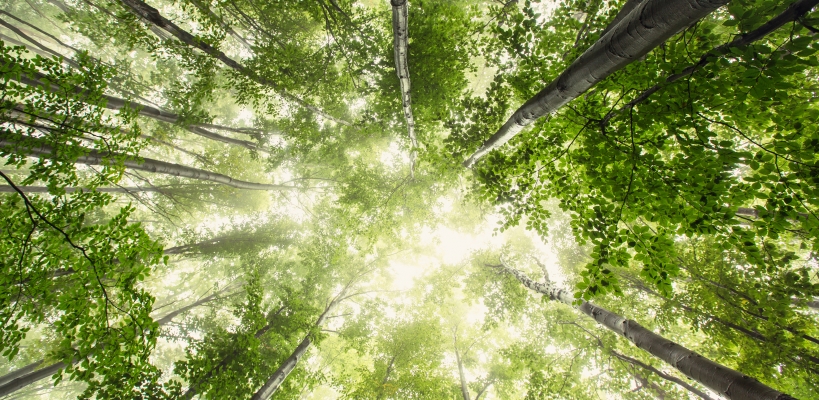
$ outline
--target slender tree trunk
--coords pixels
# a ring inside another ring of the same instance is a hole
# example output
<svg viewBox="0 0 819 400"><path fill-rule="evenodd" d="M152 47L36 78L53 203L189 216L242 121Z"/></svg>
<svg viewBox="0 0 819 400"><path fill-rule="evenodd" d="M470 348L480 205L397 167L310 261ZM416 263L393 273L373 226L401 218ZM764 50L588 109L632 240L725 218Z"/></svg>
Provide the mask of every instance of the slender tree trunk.
<svg viewBox="0 0 819 400"><path fill-rule="evenodd" d="M10 381L19 377L27 374L33 371L44 362L44 359L40 359L29 364L12 371L0 377L0 385L4 384Z"/></svg>
<svg viewBox="0 0 819 400"><path fill-rule="evenodd" d="M247 50L253 51L253 46L245 40L245 38L240 35L220 16L213 12L209 6L209 5L202 1L198 0L189 0L191 4L192 4L204 14L208 15L212 20L220 25L223 30L239 42L243 44L247 49Z"/></svg>
<svg viewBox="0 0 819 400"><path fill-rule="evenodd" d="M671 300L647 287L635 279L625 278L631 283L630 286L645 293L667 301L673 301L679 307L684 310L698 315L710 321L713 321L753 339L763 343L771 341L761 333L755 330L744 327L718 317L701 312L678 301ZM809 360L814 363L819 364L819 358L808 354L801 354L800 352L799 357ZM792 329L785 327L784 329L803 337L807 340L816 339L809 336L796 332Z"/></svg>
<svg viewBox="0 0 819 400"><path fill-rule="evenodd" d="M25 387L55 374L67 366L64 362L58 362L45 367L14 378L4 383L0 384L0 397L6 396L19 390ZM187 306L179 310L172 312L156 322L161 326L168 323L176 316L195 307L217 299L213 296L209 296L197 302L193 305ZM208 299L207 302L203 300Z"/></svg>
<svg viewBox="0 0 819 400"><path fill-rule="evenodd" d="M787 9L755 30L742 35L730 42L717 47L702 56L697 63L667 77L664 82L655 85L644 91L620 109L608 113L602 120L600 125L605 126L611 118L641 103L654 93L660 90L667 85L689 76L707 64L730 52L733 48L741 48L761 39L786 24L797 20L818 4L819 0L796 0Z"/></svg>
<svg viewBox="0 0 819 400"><path fill-rule="evenodd" d="M464 400L470 400L470 396L466 381L463 365L459 352L456 347L455 351L456 361L458 366L460 382L460 386L462 394Z"/></svg>
<svg viewBox="0 0 819 400"><path fill-rule="evenodd" d="M582 301L579 306L575 306L573 292L561 289L551 282L539 283L532 280L522 272L503 265L499 265L494 267L512 275L529 289L547 296L551 299L573 306L596 321L601 325L625 337L639 348L648 352L666 362L688 377L726 398L734 400L794 400L791 396L777 391L752 378L710 360L680 345L650 331L637 323L588 302Z"/></svg>
<svg viewBox="0 0 819 400"><path fill-rule="evenodd" d="M223 359L221 362L211 369L201 378L189 386L188 390L182 395L181 399L189 400L195 396L200 385L210 379L214 373L218 372L237 356L236 350ZM274 326L271 321L273 317L280 314L287 306L281 306L275 313L271 313L267 315L268 324L257 331L253 336L258 339Z"/></svg>
<svg viewBox="0 0 819 400"><path fill-rule="evenodd" d="M105 107L112 110L130 109L136 110L139 115L172 124L178 123L180 119L179 115L174 113L168 112L152 106L108 95L101 95L106 101ZM212 140L243 147L249 150L267 152L255 143L250 141L232 138L215 133L204 128L205 126L210 127L220 127L220 129L231 130L231 128L210 124L190 124L184 128L192 133ZM30 86L41 86L53 91L64 91L64 89L54 84L47 85L43 81L46 75L39 74L35 77L31 77L23 75L13 77L13 79ZM74 87L73 92L80 94L85 93L86 89L79 87Z"/></svg>
<svg viewBox="0 0 819 400"><path fill-rule="evenodd" d="M479 392L477 392L475 400L480 400L482 396L486 393L487 393L488 388L495 382L493 380L489 380Z"/></svg>
<svg viewBox="0 0 819 400"><path fill-rule="evenodd" d="M293 352L268 379L264 385L251 397L251 400L267 400L273 395L288 376L295 368L300 360L306 353L312 343L312 335L308 333L303 339ZM324 311L318 318L314 326L318 327L322 326L328 315L335 307L343 296L342 293L326 307Z"/></svg>
<svg viewBox="0 0 819 400"><path fill-rule="evenodd" d="M125 155L113 153L105 154L89 149L88 154L77 158L76 163L90 165L103 165L107 164L105 157L121 157L125 159L124 166L129 169L138 170L205 181L215 182L239 189L258 190L296 190L295 186L256 183L234 179L228 176L200 169L147 158L141 158L141 162L130 159ZM26 154L33 157L50 157L53 153L53 149L45 144L29 149L20 149ZM18 148L18 144L0 139L0 146Z"/></svg>
<svg viewBox="0 0 819 400"><path fill-rule="evenodd" d="M392 10L392 24L394 36L394 60L397 74L400 84L400 88L402 105L407 125L408 134L412 148L410 157L411 165L411 174L414 175L414 167L416 151L418 144L415 132L415 124L411 106L411 86L409 70L407 58L408 54L408 11L407 0L391 0Z"/></svg>
<svg viewBox="0 0 819 400"><path fill-rule="evenodd" d="M128 193L149 192L170 193L176 191L185 191L189 189L181 188L166 188L146 186L144 187L110 187L96 188L96 192L111 193ZM49 191L47 187L39 186L18 186L19 189L25 193L48 193ZM13 187L6 185L0 185L0 193L16 193ZM62 188L68 193L71 193L81 191L90 191L90 189L73 187Z"/></svg>
<svg viewBox="0 0 819 400"><path fill-rule="evenodd" d="M710 396L684 381L672 375L667 374L659 370L652 366L633 358L612 350L608 351L612 356L644 369L664 379L680 386L692 393L705 400L713 400Z"/></svg>
<svg viewBox="0 0 819 400"><path fill-rule="evenodd" d="M632 376L639 381L641 386L633 391L636 391L642 388L650 388L654 393L654 398L658 400L665 400L667 394L665 390L654 382L651 382L641 374L632 371Z"/></svg>
<svg viewBox="0 0 819 400"><path fill-rule="evenodd" d="M382 381L380 390L378 395L377 398L379 400L383 399L385 396L385 386L389 379L394 363L395 360L397 356L394 355L391 359L386 369L385 374L385 375Z"/></svg>
<svg viewBox="0 0 819 400"><path fill-rule="evenodd" d="M504 125L464 162L464 166L470 168L481 158L492 150L498 148L536 120L554 112L608 76L646 54L675 34L728 2L730 0L645 0L638 5L578 58L556 79L518 109Z"/></svg>
<svg viewBox="0 0 819 400"><path fill-rule="evenodd" d="M327 119L343 125L352 126L349 122L332 116L321 109L281 89L277 83L261 76L229 57L223 52L215 48L194 36L160 14L158 10L140 0L119 0L120 3L136 15L145 21L166 31L187 45L196 48L217 59L227 66L260 84L274 89L283 97Z"/></svg>
<svg viewBox="0 0 819 400"><path fill-rule="evenodd" d="M218 292L215 292L198 300L197 301L186 306L182 307L167 314L161 318L155 321L159 326L163 326L170 322L174 319L181 314L191 310L192 309L208 303L219 299L223 297L223 295L227 288L226 288Z"/></svg>

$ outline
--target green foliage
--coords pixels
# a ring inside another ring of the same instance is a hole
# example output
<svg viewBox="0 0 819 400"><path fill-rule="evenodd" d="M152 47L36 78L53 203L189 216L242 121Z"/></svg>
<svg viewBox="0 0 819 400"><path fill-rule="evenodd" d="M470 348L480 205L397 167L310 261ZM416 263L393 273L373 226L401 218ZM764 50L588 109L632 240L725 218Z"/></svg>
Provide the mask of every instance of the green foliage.
<svg viewBox="0 0 819 400"><path fill-rule="evenodd" d="M670 294L672 278L678 274L674 244L676 237L714 236L722 248L739 250L751 264L770 273L787 268L796 258L784 243L792 238L811 250L817 245L816 227L819 219L813 218L816 158L810 148L815 140L811 132L802 128L816 113L807 93L795 90L805 77L813 75L814 50L804 28L795 27L793 33L778 32L748 47L736 49L698 69L690 79L663 86L662 90L632 108L617 109L643 91L649 82L658 82L706 52L731 38L718 17L705 19L649 54L644 61L634 63L611 76L548 120L539 121L532 130L518 136L507 149L489 155L476 171L481 198L498 203L505 216L503 228L516 225L526 216L528 226L545 236L549 212L539 205L550 198L559 198L561 208L573 216L573 228L580 243L594 246L581 284L584 298L622 291L611 267L638 267L642 276L664 294ZM515 68L517 78L505 78L523 99L529 97L539 78L525 62ZM751 27L782 10L764 2L733 7L731 11L755 16ZM557 27L532 36L534 48L563 31ZM756 218L737 213L742 207L755 209ZM520 23L521 29L533 29L525 18ZM529 60L520 51L515 60ZM554 55L560 52L552 46L546 46ZM558 14L572 10L566 5ZM524 79L525 88L514 79Z"/></svg>
<svg viewBox="0 0 819 400"><path fill-rule="evenodd" d="M161 261L161 246L147 235L141 225L127 222L135 207L125 206L107 221L96 221L88 217L111 202L112 196L94 191L99 186L117 183L123 171L122 159L108 158L101 169L90 174L80 173L73 162L92 148L135 156L142 144L138 139L138 129L110 128L112 123L128 126L133 117L125 112L114 117L103 115L100 105L105 101L101 96L111 72L104 67L82 62L80 71L66 71L55 61L36 56L30 60L21 48L10 48L0 43L0 55L3 93L0 155L7 158L6 164L28 169L28 175L17 183L3 172L4 182L11 186L44 183L49 189L48 196L30 197L20 192L4 195L0 204L4 233L0 239L0 250L8 256L2 264L2 289L0 293L0 349L5 357L13 359L19 350L19 344L29 330L41 324L49 324L59 338L50 350L50 357L63 361L67 366L57 377L57 382L67 373L71 380L87 381L88 385L81 397L89 398L95 395L111 398L162 397L156 385L160 372L146 360L154 348L158 327L150 316L154 299L140 284ZM26 157L43 143L49 144L53 151L29 164ZM27 78L38 78L44 85L21 85L18 81ZM65 187L81 187L86 189L66 194ZM73 91L74 86L84 87L83 91Z"/></svg>

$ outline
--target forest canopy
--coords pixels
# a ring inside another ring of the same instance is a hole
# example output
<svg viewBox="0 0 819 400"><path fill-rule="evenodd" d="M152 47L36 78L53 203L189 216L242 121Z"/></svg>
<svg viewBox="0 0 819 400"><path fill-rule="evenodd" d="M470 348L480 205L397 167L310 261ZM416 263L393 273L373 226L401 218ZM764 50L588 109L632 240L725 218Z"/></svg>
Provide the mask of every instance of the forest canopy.
<svg viewBox="0 0 819 400"><path fill-rule="evenodd" d="M0 6L0 269L0 398L5 399L702 399L819 399L819 101L818 0L8 0Z"/></svg>

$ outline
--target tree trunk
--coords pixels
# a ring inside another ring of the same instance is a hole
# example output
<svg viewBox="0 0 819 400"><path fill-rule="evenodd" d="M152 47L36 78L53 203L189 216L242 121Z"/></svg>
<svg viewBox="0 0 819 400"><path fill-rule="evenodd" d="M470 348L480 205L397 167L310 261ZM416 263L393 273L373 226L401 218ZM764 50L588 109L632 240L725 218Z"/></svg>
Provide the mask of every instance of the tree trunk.
<svg viewBox="0 0 819 400"><path fill-rule="evenodd" d="M200 384L206 381L212 377L214 372L217 372L235 358L236 352L234 352L225 357L222 361L206 373L202 378L198 379L196 383L190 385L187 391L182 395L181 399L187 400L193 398L197 393ZM279 315L287 306L282 306L274 313L267 315L268 324L257 331L254 335L255 338L259 338L270 329L274 326L271 320L274 316Z"/></svg>
<svg viewBox="0 0 819 400"><path fill-rule="evenodd" d="M392 24L394 36L394 60L397 74L400 84L400 88L402 105L407 125L408 134L412 148L410 156L411 168L411 174L414 174L414 168L416 149L418 146L417 138L415 134L415 124L411 106L411 86L409 70L407 58L408 54L408 13L407 0L391 0L392 10Z"/></svg>
<svg viewBox="0 0 819 400"><path fill-rule="evenodd" d="M470 168L488 152L501 146L536 120L554 112L608 76L646 54L675 34L728 2L730 0L645 0L638 5L578 58L556 79L518 109L504 125L464 162L465 167Z"/></svg>
<svg viewBox="0 0 819 400"><path fill-rule="evenodd" d="M608 351L612 356L653 373L662 378L678 385L701 398L705 400L713 400L712 398L703 392L684 381L676 377L663 372L650 365L644 363L638 360L612 350Z"/></svg>
<svg viewBox="0 0 819 400"><path fill-rule="evenodd" d="M152 106L108 95L101 95L106 101L105 107L112 110L130 109L137 111L138 115L151 118L160 121L172 124L178 123L180 119L179 115L174 113L168 112ZM215 133L203 128L203 126L212 127L218 127L225 130L230 130L234 128L222 127L211 124L190 124L184 128L192 133L212 140L239 146L246 148L252 151L267 151L255 143L250 141L232 138ZM15 76L14 79L29 86L41 86L52 91L64 91L64 89L54 84L47 85L42 80L46 76L38 73L38 76L32 77L23 75ZM72 91L79 94L86 92L86 89L79 87L74 87Z"/></svg>
<svg viewBox="0 0 819 400"><path fill-rule="evenodd" d="M226 288L221 291L213 293L200 299L195 302L183 307L182 307L167 314L161 318L155 321L159 326L163 326L170 322L175 318L181 314L207 303L223 298L219 297L225 292L227 288Z"/></svg>
<svg viewBox="0 0 819 400"><path fill-rule="evenodd" d="M388 381L390 375L394 364L394 362L397 356L393 356L390 361L386 369L384 378L383 378L378 396L377 395L377 400L380 400L384 398L385 392L385 386Z"/></svg>
<svg viewBox="0 0 819 400"><path fill-rule="evenodd" d="M455 350L456 360L459 372L460 383L460 387L462 394L463 400L470 400L470 396L466 381L463 365L459 352L458 352L457 347Z"/></svg>
<svg viewBox="0 0 819 400"><path fill-rule="evenodd" d="M735 331L743 334L748 337L763 343L771 341L761 333L755 330L744 327L718 317L701 312L678 301L671 300L647 287L635 279L626 277L627 280L631 283L630 286L645 293L662 299L668 301L673 301L679 307L684 310L698 315L710 321L713 321ZM800 354L797 355L819 365L819 358L813 356L808 354ZM809 336L800 334L792 329L786 327L782 329L788 330L792 333L803 337L807 340L816 339ZM706 280L702 281L710 282Z"/></svg>
<svg viewBox="0 0 819 400"><path fill-rule="evenodd" d="M229 57L223 52L215 48L194 36L160 14L158 10L140 0L118 0L121 4L143 20L166 31L187 45L196 48L217 59L227 66L260 84L272 88L285 98L327 119L343 125L352 126L349 122L332 116L319 108L280 88L278 84L261 76Z"/></svg>
<svg viewBox="0 0 819 400"><path fill-rule="evenodd" d="M476 395L476 396L475 400L480 400L482 396L486 393L487 393L487 389L493 384L493 380L489 380L484 386Z"/></svg>
<svg viewBox="0 0 819 400"><path fill-rule="evenodd" d="M6 396L19 390L29 385L53 375L68 365L62 362L57 362L46 367L17 377L0 385L0 397ZM172 319L180 314L193 308L214 300L216 293L203 299L193 304L172 312L161 319L156 321L160 326L169 323ZM75 363L80 360L74 360Z"/></svg>
<svg viewBox="0 0 819 400"><path fill-rule="evenodd" d="M288 376L293 371L312 343L312 335L308 333L292 353L268 379L264 385L251 397L251 400L267 400L273 395ZM326 319L329 314L343 297L343 292L330 303L319 317L314 325L316 327L320 327Z"/></svg>
<svg viewBox="0 0 819 400"><path fill-rule="evenodd" d="M600 34L601 38L627 16L633 10L645 0L627 0L626 2L620 9L613 20L612 20Z"/></svg>
<svg viewBox="0 0 819 400"><path fill-rule="evenodd" d="M209 5L199 0L189 0L191 4L192 4L204 14L205 14L215 22L217 22L225 32L244 45L249 51L253 51L253 46L245 40L245 38L238 34L229 24L225 22L223 18L215 13L210 9Z"/></svg>
<svg viewBox="0 0 819 400"><path fill-rule="evenodd" d="M648 352L669 364L685 375L713 391L729 399L756 400L794 400L791 396L777 391L752 378L710 360L680 345L650 331L637 323L588 302L582 301L579 306L575 306L572 292L561 289L551 282L539 283L532 280L522 272L503 265L494 266L507 273L511 274L529 289L547 296L551 299L573 306L596 321L601 325L625 337L639 348Z"/></svg>
<svg viewBox="0 0 819 400"><path fill-rule="evenodd" d="M761 39L787 23L797 20L818 4L819 0L796 0L786 10L758 28L740 36L728 43L717 47L702 56L697 63L667 77L664 82L657 84L646 90L621 108L610 112L601 120L601 126L605 126L610 119L644 101L650 96L667 85L689 76L707 64L730 52L734 48L741 48Z"/></svg>
<svg viewBox="0 0 819 400"><path fill-rule="evenodd" d="M121 157L125 159L124 166L129 169L137 170L206 181L215 182L239 189L258 190L296 190L295 186L256 183L238 180L225 175L204 170L147 158L141 158L141 162L129 159L125 155L114 153L105 154L89 149L88 154L77 158L76 163L90 165L106 165L105 157ZM45 144L29 149L23 149L25 154L34 157L50 157L53 153L53 149ZM15 143L0 139L0 146L16 149L20 147Z"/></svg>
<svg viewBox="0 0 819 400"><path fill-rule="evenodd" d="M189 189L181 188L169 188L145 186L146 187L108 187L96 188L95 191L105 193L130 193L147 192L170 193L176 191L185 191ZM38 186L18 186L17 188L26 193L49 193L48 187ZM6 185L0 185L0 193L16 193L13 187ZM62 188L68 193L71 193L79 191L90 191L90 189L73 187Z"/></svg>
<svg viewBox="0 0 819 400"><path fill-rule="evenodd" d="M19 377L27 374L34 370L44 362L44 359L40 359L29 364L12 371L0 377L0 385L4 384L10 381Z"/></svg>

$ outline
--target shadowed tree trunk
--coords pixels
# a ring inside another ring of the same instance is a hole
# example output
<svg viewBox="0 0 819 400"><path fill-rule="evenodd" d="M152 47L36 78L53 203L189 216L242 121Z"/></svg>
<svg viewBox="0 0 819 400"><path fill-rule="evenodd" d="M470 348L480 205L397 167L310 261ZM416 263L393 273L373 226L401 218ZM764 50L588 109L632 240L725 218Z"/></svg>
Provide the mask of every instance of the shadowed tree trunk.
<svg viewBox="0 0 819 400"><path fill-rule="evenodd" d="M29 373L33 371L44 362L44 358L31 363L27 365L12 371L0 377L0 385L4 384L19 377Z"/></svg>
<svg viewBox="0 0 819 400"><path fill-rule="evenodd" d="M218 373L222 369L231 361L235 358L237 354L238 349L227 356L218 364L207 372L203 377L198 379L196 382L191 384L186 392L181 397L181 399L190 399L195 396L200 385L210 379L214 373ZM275 316L280 314L287 306L282 306L274 313L269 313L266 319L268 320L268 324L257 331L253 336L258 339L273 327L272 318Z"/></svg>
<svg viewBox="0 0 819 400"><path fill-rule="evenodd" d="M667 77L664 82L659 83L644 91L620 109L609 112L600 122L600 126L605 126L611 118L641 103L654 93L660 90L667 85L689 76L710 62L717 60L719 57L730 53L731 49L744 47L766 36L787 23L796 21L818 4L819 0L799 0L794 2L784 11L755 30L741 35L732 41L717 47L702 56L697 63L686 68L679 72Z"/></svg>
<svg viewBox="0 0 819 400"><path fill-rule="evenodd" d="M303 339L293 352L268 379L265 383L251 398L251 400L267 400L272 396L295 368L300 360L306 353L313 341L312 334L308 333ZM316 327L321 327L331 311L344 299L345 288L335 299L328 304L323 313L319 316L314 325Z"/></svg>
<svg viewBox="0 0 819 400"><path fill-rule="evenodd" d="M382 400L385 396L385 386L388 381L394 365L397 355L394 355L390 360L385 372L385 375L381 383L381 387L378 395L376 400Z"/></svg>
<svg viewBox="0 0 819 400"><path fill-rule="evenodd" d="M501 128L464 162L464 166L470 168L481 158L492 150L501 146L536 120L554 112L608 76L646 54L675 34L728 2L728 0L645 0L639 4L578 58L553 81L518 109Z"/></svg>
<svg viewBox="0 0 819 400"><path fill-rule="evenodd" d="M31 367L31 364L7 375L15 374L15 378L0 384L0 397L9 395L25 387L55 374L67 366L64 362L58 362L41 369L26 373L19 373L17 372ZM192 304L181 308L168 314L156 321L160 327L166 324L179 315L196 307L218 299L218 295L223 292L218 292L203 298ZM76 359L75 363L80 361ZM42 359L38 364L42 362Z"/></svg>
<svg viewBox="0 0 819 400"><path fill-rule="evenodd" d="M688 377L726 398L733 400L794 400L794 398L769 387L754 379L708 359L680 345L650 331L637 323L588 302L584 301L575 307L573 293L558 287L552 282L539 283L532 280L522 272L502 264L493 267L513 276L529 289L576 308L593 319L601 325L625 337L639 348L648 352L666 362Z"/></svg>
<svg viewBox="0 0 819 400"><path fill-rule="evenodd" d="M217 59L227 66L262 85L270 87L277 91L282 97L294 102L307 109L327 119L343 125L352 126L350 122L331 116L323 110L280 88L278 84L261 76L229 57L223 52L197 38L160 14L158 10L140 0L119 0L120 3L140 18L148 23L160 28L169 33L187 45L196 48Z"/></svg>
<svg viewBox="0 0 819 400"><path fill-rule="evenodd" d="M712 398L703 392L684 381L674 376L665 373L659 370L654 367L631 357L624 355L613 350L609 351L612 356L653 373L661 378L678 385L690 392L705 400L713 400Z"/></svg>
<svg viewBox="0 0 819 400"><path fill-rule="evenodd" d="M105 107L112 110L129 109L136 110L140 116L148 117L160 121L175 124L179 122L180 116L177 114L162 110L158 108L147 105L108 95L101 95L106 101ZM267 151L253 142L227 137L205 129L204 127L214 127L218 129L229 130L235 129L211 124L190 124L184 128L192 133L212 140L239 146L246 148L253 151ZM29 86L41 86L53 91L61 91L65 90L54 84L47 85L42 80L46 76L39 73L37 77L33 77L22 75L13 77L16 80ZM79 87L74 87L73 92L80 94L86 92L86 89Z"/></svg>
<svg viewBox="0 0 819 400"><path fill-rule="evenodd" d="M412 148L410 157L411 167L411 174L414 174L414 168L416 149L418 146L417 138L415 134L415 124L411 106L411 86L409 70L407 58L408 54L408 11L407 0L391 0L392 12L392 25L394 36L394 59L396 71L400 84L400 89L402 105L407 125L408 134Z"/></svg>
<svg viewBox="0 0 819 400"><path fill-rule="evenodd" d="M462 394L464 400L470 400L470 396L465 376L462 359L457 348L455 350L456 360L458 368L460 383L461 394Z"/></svg>
<svg viewBox="0 0 819 400"><path fill-rule="evenodd" d="M200 169L147 158L141 158L141 162L129 159L125 155L113 153L105 154L89 149L88 154L77 158L76 163L90 165L103 165L107 164L105 157L121 157L125 159L124 166L129 169L146 171L161 174L214 182L241 189L258 190L297 190L295 186L256 183L238 180L225 175ZM22 151L22 154L34 157L50 157L53 153L52 147L43 145L29 149L20 149L16 143L0 140L0 146Z"/></svg>

